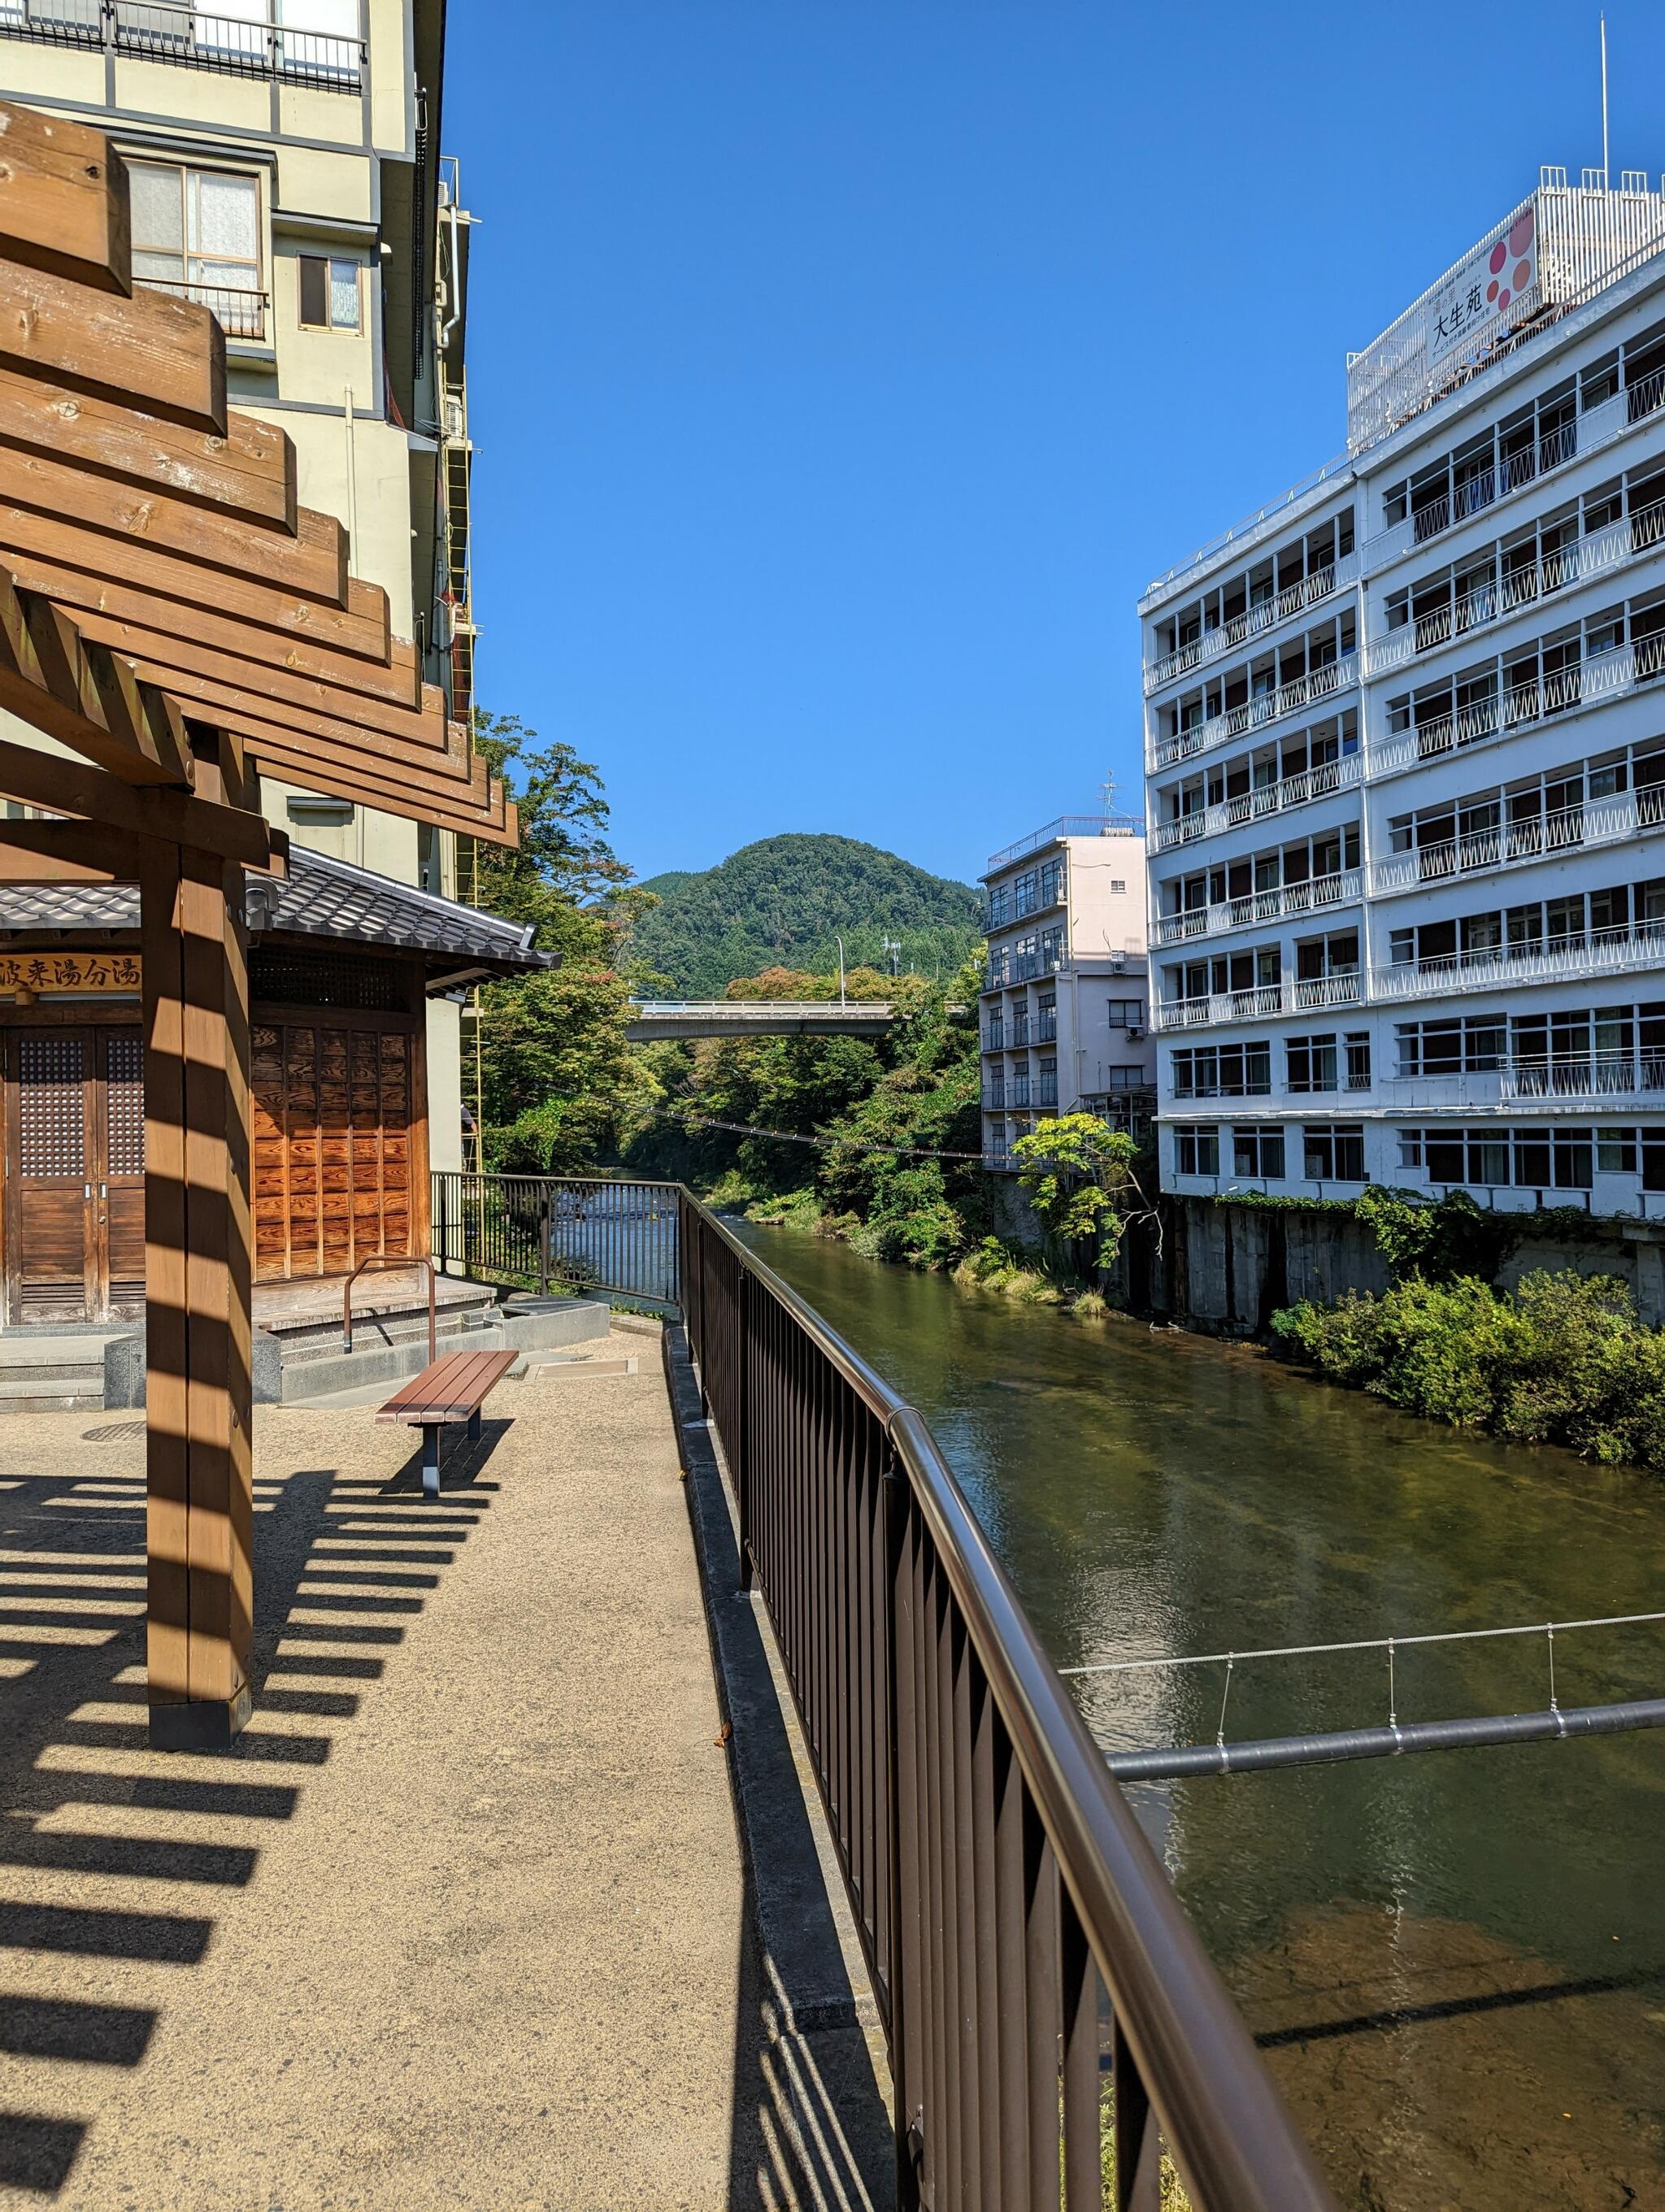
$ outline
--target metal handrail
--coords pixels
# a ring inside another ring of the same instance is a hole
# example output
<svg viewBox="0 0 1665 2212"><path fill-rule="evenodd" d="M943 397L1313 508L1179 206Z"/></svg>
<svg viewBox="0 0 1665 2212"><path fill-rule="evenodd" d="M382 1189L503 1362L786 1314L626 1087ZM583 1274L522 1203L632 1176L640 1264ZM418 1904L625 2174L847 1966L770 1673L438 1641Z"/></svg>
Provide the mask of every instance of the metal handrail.
<svg viewBox="0 0 1665 2212"><path fill-rule="evenodd" d="M424 1255L398 1255L385 1254L369 1255L356 1266L348 1278L343 1289L343 1353L350 1353L352 1347L351 1297L353 1288L360 1275L368 1269L420 1266L427 1270L429 1365L437 1359L436 1303L436 1274L432 1261Z"/></svg>
<svg viewBox="0 0 1665 2212"><path fill-rule="evenodd" d="M910 1505L930 1547L908 1566L905 1537L879 1589L896 1609L885 1634L890 1692L848 1723L888 1727L891 1782L877 1816L888 1824L887 2014L906 2202L917 2202L924 2161L938 2204L959 2173L957 2208L1012 2204L960 2121L981 2091L1033 2142L1046 2203L1056 2203L1060 2150L1072 2204L1079 2187L1099 2202L1099 2018L1089 1956L1109 1992L1112 2018L1118 2203L1154 2202L1155 2154L1145 2119L1150 2110L1199 2212L1334 2212L1334 2199L1191 1924L924 1420L789 1286L686 1190L682 1194L682 1299L707 1401L730 1466L747 1575L757 1563L752 1485L762 1480L766 1510L788 1475L781 1454L758 1449L746 1363L759 1339L759 1392L793 1372L780 1329L757 1307L760 1292L856 1395L896 1452L893 1491ZM1038 1823L1036 1869L1049 1851L1061 1884L1050 1951L1032 1922L1011 1928L997 1872L1008 1817L972 1782L971 1830L961 1833L956 1795L932 1790L946 1770L967 1784L974 1723L942 1720L968 1691L939 1641L933 1600L922 1628L916 1601L932 1563L945 1583ZM837 1582L838 1560L805 1557L804 1544L836 1545L845 1514L856 1514L854 1468L836 1458L833 1436L846 1431L821 1386L807 1380L817 1409L816 1481L846 1473L852 1489L793 1524L793 1580L819 1592L805 1624L805 1588L763 1588L801 1706L833 1664L828 1635L858 1640L848 1617L829 1632L823 1613L835 1584L850 1608L857 1594ZM958 1905L927 1929L903 1914L903 1852L922 1882L927 1862ZM786 1436L789 1415L777 1400L763 1428ZM905 1632L915 1669L904 1679L896 1642ZM957 2110L947 2086L957 2080L974 2100Z"/></svg>

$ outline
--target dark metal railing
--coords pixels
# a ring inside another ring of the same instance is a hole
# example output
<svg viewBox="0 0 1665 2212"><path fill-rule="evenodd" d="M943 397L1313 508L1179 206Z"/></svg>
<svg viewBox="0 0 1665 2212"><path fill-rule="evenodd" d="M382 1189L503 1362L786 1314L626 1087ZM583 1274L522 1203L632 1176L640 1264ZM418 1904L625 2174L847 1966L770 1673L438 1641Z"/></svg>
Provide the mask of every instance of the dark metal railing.
<svg viewBox="0 0 1665 2212"><path fill-rule="evenodd" d="M765 1600L793 1687L886 2029L893 2074L901 2203L943 2212L1158 2210L1164 2146L1196 2212L1333 2212L1333 2199L1168 1881L923 1420L708 1209L682 1194L679 1302L738 1508L744 1574Z"/></svg>
<svg viewBox="0 0 1665 2212"><path fill-rule="evenodd" d="M432 1177L432 1237L434 1263L478 1279L539 1291L606 1291L666 1304L677 1299L678 1187L651 1182L438 1171Z"/></svg>

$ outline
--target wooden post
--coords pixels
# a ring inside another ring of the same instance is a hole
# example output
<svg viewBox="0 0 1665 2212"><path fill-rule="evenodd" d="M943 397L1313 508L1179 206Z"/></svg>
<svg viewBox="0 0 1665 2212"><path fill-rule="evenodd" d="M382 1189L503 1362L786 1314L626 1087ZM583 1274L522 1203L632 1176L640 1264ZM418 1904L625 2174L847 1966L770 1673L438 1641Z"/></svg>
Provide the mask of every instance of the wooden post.
<svg viewBox="0 0 1665 2212"><path fill-rule="evenodd" d="M206 1748L228 1744L249 1718L252 1604L249 1023L242 868L192 848L146 840L141 873L145 1036L149 1741L157 1748ZM240 759L229 739L193 730L199 796L242 804Z"/></svg>

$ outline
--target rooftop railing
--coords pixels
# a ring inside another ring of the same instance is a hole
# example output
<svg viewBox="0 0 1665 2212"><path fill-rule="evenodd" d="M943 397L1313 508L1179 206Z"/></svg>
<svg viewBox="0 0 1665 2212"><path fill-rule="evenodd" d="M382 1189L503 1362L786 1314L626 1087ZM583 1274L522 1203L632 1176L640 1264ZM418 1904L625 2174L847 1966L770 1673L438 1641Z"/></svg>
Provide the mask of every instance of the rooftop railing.
<svg viewBox="0 0 1665 2212"><path fill-rule="evenodd" d="M270 16L216 13L163 0L0 0L0 35L57 45L101 48L115 53L228 74L282 79L322 89L357 93L361 88L368 54L362 40L284 26Z"/></svg>
<svg viewBox="0 0 1665 2212"><path fill-rule="evenodd" d="M1125 836L1143 838L1145 824L1135 817L1109 815L1062 816L988 857L985 875L1014 863L1062 838Z"/></svg>

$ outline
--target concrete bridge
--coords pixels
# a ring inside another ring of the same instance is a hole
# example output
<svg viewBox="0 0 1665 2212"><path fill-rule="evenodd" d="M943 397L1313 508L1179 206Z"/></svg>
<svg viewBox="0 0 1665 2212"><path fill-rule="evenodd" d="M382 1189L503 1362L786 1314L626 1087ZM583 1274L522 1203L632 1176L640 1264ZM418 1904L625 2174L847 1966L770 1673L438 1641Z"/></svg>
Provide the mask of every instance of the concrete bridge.
<svg viewBox="0 0 1665 2212"><path fill-rule="evenodd" d="M847 1036L875 1037L884 1033L896 1015L890 1001L783 1000L726 1000L712 1002L632 1002L626 1035L632 1042L726 1036Z"/></svg>

